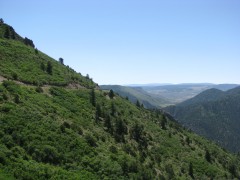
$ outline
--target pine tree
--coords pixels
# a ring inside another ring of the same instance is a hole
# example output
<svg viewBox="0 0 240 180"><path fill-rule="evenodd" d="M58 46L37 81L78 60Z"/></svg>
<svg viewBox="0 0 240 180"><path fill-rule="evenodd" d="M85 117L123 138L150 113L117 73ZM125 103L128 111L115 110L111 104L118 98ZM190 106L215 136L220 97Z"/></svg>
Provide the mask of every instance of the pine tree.
<svg viewBox="0 0 240 180"><path fill-rule="evenodd" d="M209 162L211 163L211 156L208 150L206 150L205 155L205 159Z"/></svg>
<svg viewBox="0 0 240 180"><path fill-rule="evenodd" d="M161 125L162 129L166 130L166 125L167 121L165 116L164 115L162 116Z"/></svg>
<svg viewBox="0 0 240 180"><path fill-rule="evenodd" d="M15 30L13 29L14 28L10 26L9 29L10 37L11 39L15 39L16 38L15 35Z"/></svg>
<svg viewBox="0 0 240 180"><path fill-rule="evenodd" d="M45 65L42 61L40 67L42 71L45 71L46 69Z"/></svg>
<svg viewBox="0 0 240 180"><path fill-rule="evenodd" d="M141 124L140 126L137 122L137 124L135 124L131 130L131 138L132 138L138 142L142 139L143 128L144 128Z"/></svg>
<svg viewBox="0 0 240 180"><path fill-rule="evenodd" d="M27 38L26 36L24 39L25 46L26 45L28 45L34 48L35 48L35 46L32 40Z"/></svg>
<svg viewBox="0 0 240 180"><path fill-rule="evenodd" d="M111 106L111 115L114 116L115 116L116 110L114 103L112 101Z"/></svg>
<svg viewBox="0 0 240 180"><path fill-rule="evenodd" d="M96 102L95 91L93 87L90 94L90 102L95 108L96 104Z"/></svg>
<svg viewBox="0 0 240 180"><path fill-rule="evenodd" d="M63 66L64 62L64 59L60 57L59 60L59 61Z"/></svg>
<svg viewBox="0 0 240 180"><path fill-rule="evenodd" d="M4 35L4 38L9 39L10 37L10 33L9 28L6 28Z"/></svg>
<svg viewBox="0 0 240 180"><path fill-rule="evenodd" d="M116 141L119 142L125 142L124 134L127 134L127 127L123 120L119 119L117 119L115 126L115 134L114 136Z"/></svg>
<svg viewBox="0 0 240 180"><path fill-rule="evenodd" d="M53 66L52 68L52 63L49 61L48 60L47 67L47 73L51 75L52 75L52 70Z"/></svg>
<svg viewBox="0 0 240 180"><path fill-rule="evenodd" d="M114 93L112 89L109 91L109 96L112 100L114 96Z"/></svg>
<svg viewBox="0 0 240 180"><path fill-rule="evenodd" d="M18 94L16 96L15 94L14 101L17 105L18 104L20 103L20 98Z"/></svg>
<svg viewBox="0 0 240 180"><path fill-rule="evenodd" d="M190 175L193 179L194 178L193 171L193 166L191 162L189 165L189 177Z"/></svg>
<svg viewBox="0 0 240 180"><path fill-rule="evenodd" d="M137 107L141 107L139 100L138 101L137 99L136 104Z"/></svg>
<svg viewBox="0 0 240 180"><path fill-rule="evenodd" d="M105 117L104 125L107 129L108 132L112 134L112 127L111 118L108 114L106 118Z"/></svg>
<svg viewBox="0 0 240 180"><path fill-rule="evenodd" d="M101 108L99 104L97 104L96 111L96 122L99 122L102 112L101 114Z"/></svg>

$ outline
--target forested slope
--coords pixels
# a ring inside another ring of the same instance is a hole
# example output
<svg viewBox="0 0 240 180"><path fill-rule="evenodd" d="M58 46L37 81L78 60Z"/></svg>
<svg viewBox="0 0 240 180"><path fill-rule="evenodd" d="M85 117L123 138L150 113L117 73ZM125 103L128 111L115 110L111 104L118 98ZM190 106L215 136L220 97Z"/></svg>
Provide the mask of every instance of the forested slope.
<svg viewBox="0 0 240 180"><path fill-rule="evenodd" d="M185 126L191 129L201 135L213 140L218 143L222 146L234 152L240 152L240 136L239 132L240 126L240 87L235 88L225 92L215 89L207 90L195 97L191 99L179 104L175 106L167 107L166 110L176 118L181 123Z"/></svg>

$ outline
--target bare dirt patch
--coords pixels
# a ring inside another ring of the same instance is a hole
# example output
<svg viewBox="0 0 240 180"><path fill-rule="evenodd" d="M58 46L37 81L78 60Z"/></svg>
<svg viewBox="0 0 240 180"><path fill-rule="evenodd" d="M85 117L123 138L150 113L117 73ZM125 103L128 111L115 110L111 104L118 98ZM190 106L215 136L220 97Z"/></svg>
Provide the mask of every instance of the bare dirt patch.
<svg viewBox="0 0 240 180"><path fill-rule="evenodd" d="M7 79L2 76L0 76L0 82L4 81L5 80Z"/></svg>

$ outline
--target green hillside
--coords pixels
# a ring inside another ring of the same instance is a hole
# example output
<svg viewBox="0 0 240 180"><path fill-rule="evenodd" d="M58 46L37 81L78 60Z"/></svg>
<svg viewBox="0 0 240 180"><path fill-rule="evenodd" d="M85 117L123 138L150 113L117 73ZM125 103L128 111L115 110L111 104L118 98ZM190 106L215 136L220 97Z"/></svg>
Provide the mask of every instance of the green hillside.
<svg viewBox="0 0 240 180"><path fill-rule="evenodd" d="M240 145L239 141L240 137L239 131L240 127L240 123L239 119L240 115L240 88L239 87L232 89L225 92L215 89L207 90L195 97L191 99L179 104L175 106L167 107L166 110L171 114L181 123L185 126L191 129L201 135L213 140L218 143L222 146L234 152L240 152Z"/></svg>
<svg viewBox="0 0 240 180"><path fill-rule="evenodd" d="M165 99L155 95L151 94L148 93L141 88L139 87L131 87L116 85L101 85L100 88L104 90L112 90L117 93L121 96L125 98L125 97L129 99L132 103L136 103L137 101L137 100L142 104L143 104L145 108L151 109L164 107L170 105L170 103Z"/></svg>
<svg viewBox="0 0 240 180"><path fill-rule="evenodd" d="M14 37L20 37L17 39L12 39L11 36L8 38L4 38L4 30L9 29L11 27L5 24L0 24L0 41L0 54L1 52L0 61L0 75L6 78L23 82L27 84L38 85L50 85L67 86L80 87L82 86L90 88L96 86L96 84L92 82L92 80L87 77L83 77L80 73L76 73L74 70L69 67L67 67L31 46L24 43L22 38L13 31Z"/></svg>
<svg viewBox="0 0 240 180"><path fill-rule="evenodd" d="M104 179L229 179L240 179L240 158L226 151L215 144L183 128L170 117L159 111L151 111L136 106L125 99L109 92L99 90L93 82L40 52L37 56L34 48L14 39L0 38L1 75L7 79L2 78L0 84L0 179ZM53 66L52 73L40 70L41 61L45 64L50 61ZM68 84L75 84L74 88ZM25 67L31 67L26 71ZM17 73L17 77L11 73Z"/></svg>

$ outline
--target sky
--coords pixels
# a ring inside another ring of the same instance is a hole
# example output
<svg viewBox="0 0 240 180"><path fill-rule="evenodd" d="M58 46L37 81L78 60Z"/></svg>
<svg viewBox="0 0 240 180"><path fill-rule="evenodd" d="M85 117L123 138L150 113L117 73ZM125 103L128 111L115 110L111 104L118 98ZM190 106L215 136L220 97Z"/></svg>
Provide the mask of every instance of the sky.
<svg viewBox="0 0 240 180"><path fill-rule="evenodd" d="M17 33L24 37L31 38L38 49L57 60L62 56L64 63L83 75L89 74L92 79L99 84L135 84L158 83L240 83L240 0L234 0L118 0L49 0L23 0L0 0L0 18L13 27Z"/></svg>

